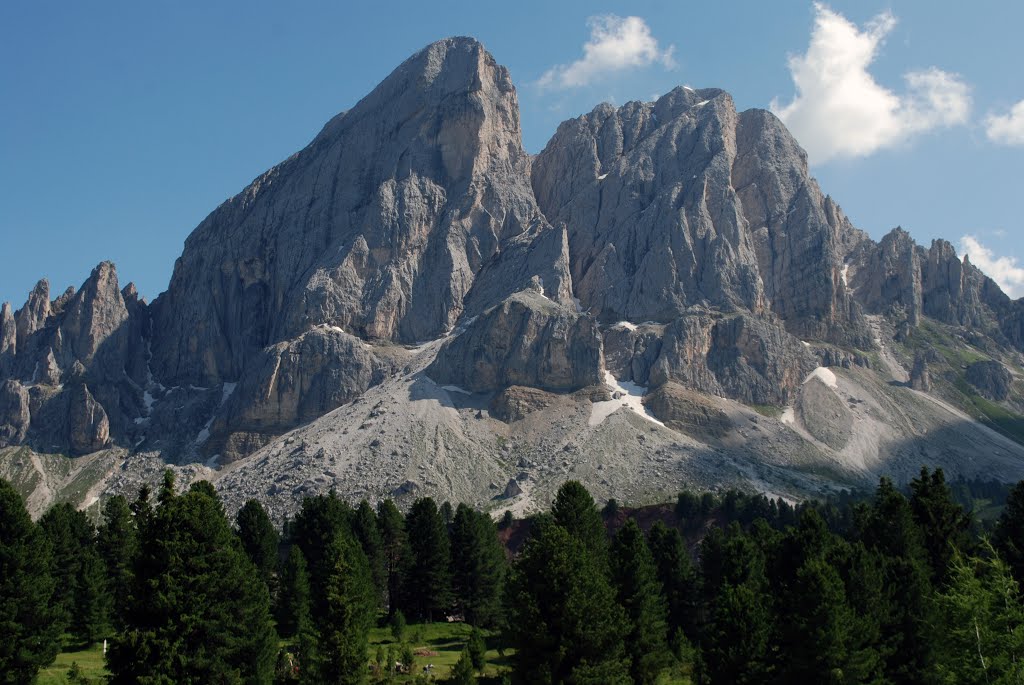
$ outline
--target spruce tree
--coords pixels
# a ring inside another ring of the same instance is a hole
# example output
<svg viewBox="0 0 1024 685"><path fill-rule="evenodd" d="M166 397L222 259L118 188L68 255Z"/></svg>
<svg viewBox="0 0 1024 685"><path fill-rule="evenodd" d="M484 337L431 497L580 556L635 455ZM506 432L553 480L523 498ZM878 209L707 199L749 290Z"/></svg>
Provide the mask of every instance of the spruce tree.
<svg viewBox="0 0 1024 685"><path fill-rule="evenodd" d="M124 609L131 586L132 568L138 548L138 537L132 511L126 498L119 495L110 498L103 504L102 517L103 521L97 532L97 550L105 565L107 590L112 599L112 625L117 631L123 627Z"/></svg>
<svg viewBox="0 0 1024 685"><path fill-rule="evenodd" d="M474 666L470 655L468 649L464 649L461 654L459 659L453 667L451 673L445 682L454 685L472 685L477 682L474 672Z"/></svg>
<svg viewBox="0 0 1024 685"><path fill-rule="evenodd" d="M404 597L407 613L421 620L431 621L441 616L450 608L452 601L449 539L439 511L433 499L428 497L419 499L414 503L406 518L406 525L412 557L406 580L407 590Z"/></svg>
<svg viewBox="0 0 1024 685"><path fill-rule="evenodd" d="M133 589L126 611L124 629L115 636L106 657L114 684L212 683L221 682L270 683L277 650L269 609L269 593L231 528L213 489L197 482L183 495L164 496L141 534L139 553L133 571Z"/></svg>
<svg viewBox="0 0 1024 685"><path fill-rule="evenodd" d="M97 567L96 536L95 528L86 515L68 503L56 504L40 518L39 525L49 540L53 551L53 574L59 590L56 596L56 606L62 617L63 624L75 642L82 645L92 644L104 634L109 620L110 599L103 569Z"/></svg>
<svg viewBox="0 0 1024 685"><path fill-rule="evenodd" d="M341 532L325 552L325 560L330 570L326 579L325 608L321 622L317 626L320 637L315 668L318 682L331 685L357 685L367 681L367 658L369 631L373 624L377 603L368 563L358 543L346 532Z"/></svg>
<svg viewBox="0 0 1024 685"><path fill-rule="evenodd" d="M594 555L597 560L603 563L606 559L607 551L607 533L602 519L591 495L579 481L567 481L558 489L551 511L554 521L570 534L580 540Z"/></svg>
<svg viewBox="0 0 1024 685"><path fill-rule="evenodd" d="M769 649L772 626L772 617L762 579L751 578L737 585L726 584L721 587L714 602L706 638L703 644L707 670L712 683L728 683L737 685L756 684L769 682Z"/></svg>
<svg viewBox="0 0 1024 685"><path fill-rule="evenodd" d="M32 682L40 669L52 662L60 650L61 617L52 604L56 588L51 572L51 552L49 540L32 521L19 494L8 481L0 478L0 637L0 684L15 685Z"/></svg>
<svg viewBox="0 0 1024 685"><path fill-rule="evenodd" d="M387 593L387 605L389 614L393 614L401 603L401 594L406 572L411 561L411 552L406 531L404 518L389 498L378 503L377 520L382 539Z"/></svg>
<svg viewBox="0 0 1024 685"><path fill-rule="evenodd" d="M898 685L918 682L921 674L927 671L932 660L932 644L927 634L932 604L932 590L929 578L930 570L920 530L914 520L910 504L888 478L882 478L870 507L861 510L858 514L858 533L865 546L880 555L887 592L887 603L890 609L882 627L886 657L885 673Z"/></svg>
<svg viewBox="0 0 1024 685"><path fill-rule="evenodd" d="M618 604L624 608L629 626L625 640L631 661L630 671L634 682L638 685L653 685L671 661L667 640L666 603L662 594L653 560L638 524L631 517L616 536L611 547L610 560L612 584L616 591Z"/></svg>
<svg viewBox="0 0 1024 685"><path fill-rule="evenodd" d="M1016 581L1020 584L1024 583L1024 481L1020 481L1009 492L1004 509L998 520L997 525L991 541L1001 557L1009 567Z"/></svg>
<svg viewBox="0 0 1024 685"><path fill-rule="evenodd" d="M299 635L302 629L310 620L310 587L307 566L304 556L297 545L292 545L281 569L275 614L280 637L289 638Z"/></svg>
<svg viewBox="0 0 1024 685"><path fill-rule="evenodd" d="M478 627L474 626L471 631L466 647L468 652L474 669L479 672L482 672L486 664L486 641L482 632Z"/></svg>
<svg viewBox="0 0 1024 685"><path fill-rule="evenodd" d="M352 520L352 530L368 561L373 582L377 592L378 604L387 597L387 578L384 543L377 521L377 517L373 509L367 500L363 499L355 510Z"/></svg>
<svg viewBox="0 0 1024 685"><path fill-rule="evenodd" d="M507 563L504 550L498 538L497 530L489 515L475 511L463 503L456 510L451 528L451 553L453 588L456 606L468 623L485 627L495 627L500 619L502 590Z"/></svg>
<svg viewBox="0 0 1024 685"><path fill-rule="evenodd" d="M681 630L690 641L697 639L699 593L699 578L678 530L669 528L659 521L652 526L648 542L667 606L667 619L670 637L677 634Z"/></svg>
<svg viewBox="0 0 1024 685"><path fill-rule="evenodd" d="M599 562L583 542L549 519L541 518L536 523L510 574L507 601L509 639L517 650L514 659L514 676L518 683L587 683L617 685L630 683L629 662L623 642L630 629L624 611L615 601L615 593L607 579L604 560Z"/></svg>
<svg viewBox="0 0 1024 685"><path fill-rule="evenodd" d="M333 491L326 496L322 495L304 498L299 512L290 525L291 541L300 548L305 558L310 579L312 616L318 621L321 616L324 605L326 579L330 569L324 558L324 554L336 537L343 532L350 532L351 507L344 502Z"/></svg>
<svg viewBox="0 0 1024 685"><path fill-rule="evenodd" d="M237 533L244 551L260 573L265 583L272 588L272 579L277 566L279 535L264 507L258 500L249 499L236 514Z"/></svg>
<svg viewBox="0 0 1024 685"><path fill-rule="evenodd" d="M911 481L911 494L910 503L914 518L922 533L922 542L925 548L930 566L933 583L939 585L944 584L955 550L966 547L968 529L971 522L970 517L953 498L951 490L946 483L943 470L939 468L930 473L927 467L922 467L919 477Z"/></svg>
<svg viewBox="0 0 1024 685"><path fill-rule="evenodd" d="M957 552L951 562L950 581L937 599L938 612L933 639L936 645L936 673L938 682L968 685L1024 682L1024 610L1019 588L1008 567L990 545L984 545L984 556L968 558Z"/></svg>

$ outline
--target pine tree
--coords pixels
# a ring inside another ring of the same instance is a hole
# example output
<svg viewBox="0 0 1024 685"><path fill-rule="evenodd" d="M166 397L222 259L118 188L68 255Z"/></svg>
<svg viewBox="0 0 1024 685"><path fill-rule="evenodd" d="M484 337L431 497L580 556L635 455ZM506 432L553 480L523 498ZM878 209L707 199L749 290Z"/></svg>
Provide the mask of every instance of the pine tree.
<svg viewBox="0 0 1024 685"><path fill-rule="evenodd" d="M889 479L882 477L871 506L858 512L858 533L867 548L880 554L887 593L887 603L891 609L882 627L882 633L885 640L886 663L885 672L898 685L916 683L932 661L932 645L927 633L930 616L932 590L929 578L929 567L919 528L914 521L910 503L896 489Z"/></svg>
<svg viewBox="0 0 1024 685"><path fill-rule="evenodd" d="M62 617L63 624L70 632L73 639L81 645L90 645L105 633L109 621L110 601L102 567L97 567L96 536L95 528L86 515L66 502L54 506L41 517L39 525L49 540L53 551L53 574L59 590L56 605Z"/></svg>
<svg viewBox="0 0 1024 685"><path fill-rule="evenodd" d="M128 593L131 586L132 568L138 549L138 537L132 512L128 502L123 496L113 496L104 503L102 514L103 522L97 532L97 550L105 565L107 590L112 599L112 624L117 631L123 627L123 616Z"/></svg>
<svg viewBox="0 0 1024 685"><path fill-rule="evenodd" d="M579 540L592 552L597 560L605 562L607 554L607 533L603 522L592 497L583 485L577 481L567 481L558 489L551 511L554 521Z"/></svg>
<svg viewBox="0 0 1024 685"><path fill-rule="evenodd" d="M279 535L268 514L259 501L250 499L246 502L236 515L237 532L244 551L260 573L265 583L270 587L278 559L278 551Z"/></svg>
<svg viewBox="0 0 1024 685"><path fill-rule="evenodd" d="M290 638L299 634L302 628L310 619L310 588L306 560L297 545L292 545L280 574L278 594L275 613L278 631L281 637Z"/></svg>
<svg viewBox="0 0 1024 685"><path fill-rule="evenodd" d="M667 619L670 637L682 631L689 640L697 639L698 608L699 602L699 578L678 530L669 528L659 521L652 526L648 542L667 605Z"/></svg>
<svg viewBox="0 0 1024 685"><path fill-rule="evenodd" d="M373 624L377 601L368 563L358 543L348 534L342 532L330 545L324 556L330 570L326 580L325 607L322 620L318 625L320 637L315 671L320 683L333 685L357 685L367 681L367 656L369 632Z"/></svg>
<svg viewBox="0 0 1024 685"><path fill-rule="evenodd" d="M21 498L8 481L0 478L0 637L0 684L11 685L32 682L40 668L53 662L60 648L61 617L53 608L55 585L51 572L51 550L49 541L40 529L32 522Z"/></svg>
<svg viewBox="0 0 1024 685"><path fill-rule="evenodd" d="M134 567L133 589L126 613L126 627L114 637L106 658L112 683L149 685L168 683L231 682L270 683L277 650L270 614L268 590L242 549L211 487L196 483L185 494L164 497L141 534L139 554Z"/></svg>
<svg viewBox="0 0 1024 685"><path fill-rule="evenodd" d="M352 528L354 534L369 562L372 580L377 591L378 603L387 596L387 577L384 544L378 524L376 514L366 499L360 502L353 515Z"/></svg>
<svg viewBox="0 0 1024 685"><path fill-rule="evenodd" d="M769 646L772 619L762 582L755 579L750 579L738 585L727 584L722 586L715 601L704 646L707 670L712 683L728 683L738 685L761 683L768 681L769 673Z"/></svg>
<svg viewBox="0 0 1024 685"><path fill-rule="evenodd" d="M111 628L112 598L109 588L105 564L94 546L91 545L82 549L74 584L74 601L70 624L70 631L82 645L90 646L108 636Z"/></svg>
<svg viewBox="0 0 1024 685"><path fill-rule="evenodd" d="M451 673L445 682L455 685L472 685L477 682L474 673L474 666L470 655L467 649L463 649L459 659L453 667Z"/></svg>
<svg viewBox="0 0 1024 685"><path fill-rule="evenodd" d="M541 518L536 523L513 568L509 581L507 603L509 638L517 651L514 657L514 673L518 683L588 683L614 685L630 683L629 662L624 645L629 626L623 610L615 601L615 594L605 575L605 564L596 560L592 552L582 541L548 519Z"/></svg>
<svg viewBox="0 0 1024 685"><path fill-rule="evenodd" d="M303 499L300 510L291 524L290 529L292 542L300 548L306 560L310 582L312 615L315 621L319 621L324 607L324 600L327 575L330 571L329 565L325 563L324 554L336 537L343 532L350 533L351 508L332 491L326 496L320 495Z"/></svg>
<svg viewBox="0 0 1024 685"><path fill-rule="evenodd" d="M661 591L653 561L642 532L634 519L629 519L616 536L611 547L610 562L612 582L617 594L617 601L625 610L630 630L625 639L631 662L630 672L634 683L641 685L652 685L671 662L667 641L666 603Z"/></svg>
<svg viewBox="0 0 1024 685"><path fill-rule="evenodd" d="M451 528L451 547L452 581L456 605L466 621L474 625L493 627L498 624L501 614L501 595L507 563L504 550L498 538L497 529L489 516L475 511L463 503L456 510Z"/></svg>
<svg viewBox="0 0 1024 685"><path fill-rule="evenodd" d="M930 473L927 467L922 467L919 478L913 479L910 485L912 493L910 503L914 518L922 533L922 539L930 564L933 583L940 585L945 581L955 550L965 548L971 520L961 506L953 499L951 490L946 483L943 470L939 468Z"/></svg>
<svg viewBox="0 0 1024 685"><path fill-rule="evenodd" d="M421 620L431 621L437 616L443 615L450 607L452 602L449 539L439 512L432 498L420 498L414 503L406 518L406 525L412 556L406 579L407 590L403 602L411 615Z"/></svg>
<svg viewBox="0 0 1024 685"><path fill-rule="evenodd" d="M486 663L486 641L482 632L478 627L474 626L471 631L466 647L468 652L474 669L479 672L482 672Z"/></svg>
<svg viewBox="0 0 1024 685"><path fill-rule="evenodd" d="M378 505L377 520L382 539L387 593L387 604L390 615L394 613L401 602L401 594L406 572L412 556L406 532L404 518L390 499L381 501Z"/></svg>
<svg viewBox="0 0 1024 685"><path fill-rule="evenodd" d="M1018 584L1024 583L1024 481L1020 481L1013 487L1008 495L1004 510L999 518L991 541L1001 557L1009 567Z"/></svg>
<svg viewBox="0 0 1024 685"><path fill-rule="evenodd" d="M1024 683L1024 611L1018 586L1009 569L991 546L986 545L986 556L966 558L957 552L951 563L950 580L945 590L937 597L938 615L935 623L936 669L939 682L960 685L980 685L992 683Z"/></svg>

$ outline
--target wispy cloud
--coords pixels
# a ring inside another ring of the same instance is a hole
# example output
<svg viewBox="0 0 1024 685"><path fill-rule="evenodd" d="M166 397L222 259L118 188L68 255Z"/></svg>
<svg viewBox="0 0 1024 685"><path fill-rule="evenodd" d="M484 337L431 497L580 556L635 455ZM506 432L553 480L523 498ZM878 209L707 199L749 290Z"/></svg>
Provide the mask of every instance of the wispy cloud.
<svg viewBox="0 0 1024 685"><path fill-rule="evenodd" d="M995 281L1002 289L1006 293L1015 299L1024 295L1024 269L1018 263L1016 258L1008 256L996 256L992 250L984 245L974 235L964 235L960 241L960 252L970 258L970 262Z"/></svg>
<svg viewBox="0 0 1024 685"><path fill-rule="evenodd" d="M541 89L569 89L589 85L614 72L660 64L667 68L675 68L674 45L662 50L643 18L633 16L624 18L614 15L589 17L590 39L583 46L583 57L569 64L557 65L547 70L536 83Z"/></svg>
<svg viewBox="0 0 1024 685"><path fill-rule="evenodd" d="M986 134L989 140L999 144L1008 145L1024 145L1024 99L1012 106L1008 113L1001 115L990 114L985 120Z"/></svg>
<svg viewBox="0 0 1024 685"><path fill-rule="evenodd" d="M820 163L837 158L861 157L904 142L915 135L938 128L967 123L970 114L971 99L968 86L959 76L934 67L905 73L906 91L899 94L879 84L869 71L886 37L895 27L897 20L890 12L881 13L861 28L823 4L815 3L815 22L806 54L790 56L788 63L797 94L789 104L783 105L775 98L769 106L786 124L807 151L812 162Z"/></svg>

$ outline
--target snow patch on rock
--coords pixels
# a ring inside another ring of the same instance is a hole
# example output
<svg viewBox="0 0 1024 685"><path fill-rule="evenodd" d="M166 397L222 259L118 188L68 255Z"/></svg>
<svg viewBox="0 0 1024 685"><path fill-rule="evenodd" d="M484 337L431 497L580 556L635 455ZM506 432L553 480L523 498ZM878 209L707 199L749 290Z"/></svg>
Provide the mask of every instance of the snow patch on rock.
<svg viewBox="0 0 1024 685"><path fill-rule="evenodd" d="M665 426L642 404L642 399L648 388L629 381L618 381L611 372L604 370L605 385L613 392L613 399L606 401L593 403L591 415L588 422L591 427L598 426L609 416L621 408L625 407L639 416L655 424Z"/></svg>
<svg viewBox="0 0 1024 685"><path fill-rule="evenodd" d="M825 367L818 367L808 375L804 382L805 383L809 382L812 378L817 378L827 385L832 388L837 388L837 378L833 371Z"/></svg>

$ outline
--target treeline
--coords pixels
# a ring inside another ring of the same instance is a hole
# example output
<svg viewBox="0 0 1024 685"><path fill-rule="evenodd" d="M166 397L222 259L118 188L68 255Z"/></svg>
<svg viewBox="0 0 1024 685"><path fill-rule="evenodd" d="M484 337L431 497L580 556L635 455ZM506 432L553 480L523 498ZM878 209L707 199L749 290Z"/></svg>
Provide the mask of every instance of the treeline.
<svg viewBox="0 0 1024 685"><path fill-rule="evenodd" d="M1018 586L1024 576L1024 482L1010 490L991 538L981 537L941 472L924 469L904 494L885 478L871 495L849 494L795 506L759 495L681 493L673 512L644 530L612 501L600 512L584 486L570 481L561 487L549 512L515 524L530 531L511 563L488 515L422 497L403 515L391 501L352 507L333 494L308 498L279 534L259 502L249 501L230 522L211 484L200 481L178 494L170 471L155 495L144 487L134 502L117 496L105 502L99 527L68 504L57 505L33 524L12 485L0 482L0 683L27 683L64 648L111 640L107 660L111 683L389 683L413 666L404 623L458 618L476 627L448 682L472 683L483 668L486 643L511 655L510 679L519 683L882 683L1007 683L1024 681L1024 612ZM390 623L396 641L388 652L369 652L369 630Z"/></svg>

